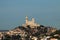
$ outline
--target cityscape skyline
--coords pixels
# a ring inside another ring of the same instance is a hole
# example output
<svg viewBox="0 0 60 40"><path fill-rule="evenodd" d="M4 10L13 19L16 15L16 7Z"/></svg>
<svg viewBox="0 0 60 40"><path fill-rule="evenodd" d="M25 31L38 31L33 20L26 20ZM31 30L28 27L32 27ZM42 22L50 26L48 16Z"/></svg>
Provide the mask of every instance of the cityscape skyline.
<svg viewBox="0 0 60 40"><path fill-rule="evenodd" d="M18 26L21 26L24 22L25 24L25 16L28 16L30 20L33 16L35 18L36 22L42 25L50 26L60 29L60 0L17 0L19 1L15 0L9 0L11 1L4 0L0 0L0 30L7 30L5 29L9 30L14 28Z"/></svg>

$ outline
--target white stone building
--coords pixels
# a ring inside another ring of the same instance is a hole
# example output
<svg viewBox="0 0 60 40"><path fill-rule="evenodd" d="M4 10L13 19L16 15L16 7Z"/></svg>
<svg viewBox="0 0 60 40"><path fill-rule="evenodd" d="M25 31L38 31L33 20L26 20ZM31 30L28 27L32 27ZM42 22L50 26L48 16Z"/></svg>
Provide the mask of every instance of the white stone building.
<svg viewBox="0 0 60 40"><path fill-rule="evenodd" d="M35 19L33 17L31 21L29 21L27 15L26 17L25 24L21 25L23 26L27 27L25 26L30 25L31 29L32 28L39 26L41 26L39 24L35 23Z"/></svg>

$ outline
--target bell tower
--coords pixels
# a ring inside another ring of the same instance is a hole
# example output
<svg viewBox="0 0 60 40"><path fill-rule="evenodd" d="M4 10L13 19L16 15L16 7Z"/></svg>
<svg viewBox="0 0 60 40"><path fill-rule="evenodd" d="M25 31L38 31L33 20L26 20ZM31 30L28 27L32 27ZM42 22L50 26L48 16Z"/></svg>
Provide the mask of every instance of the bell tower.
<svg viewBox="0 0 60 40"><path fill-rule="evenodd" d="M28 16L26 16L26 21L25 19L27 25L28 21Z"/></svg>
<svg viewBox="0 0 60 40"><path fill-rule="evenodd" d="M35 23L35 19L33 18L32 17L32 22Z"/></svg>

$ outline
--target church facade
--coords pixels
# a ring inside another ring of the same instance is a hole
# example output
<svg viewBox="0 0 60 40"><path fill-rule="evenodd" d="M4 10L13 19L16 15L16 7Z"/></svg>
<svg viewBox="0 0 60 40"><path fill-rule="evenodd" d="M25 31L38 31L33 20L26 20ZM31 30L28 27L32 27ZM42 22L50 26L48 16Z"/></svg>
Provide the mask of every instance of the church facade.
<svg viewBox="0 0 60 40"><path fill-rule="evenodd" d="M34 18L31 19L31 21L27 19L29 18L26 16L25 24L21 25L24 26L28 26L28 25L32 28L39 26L40 26L40 25L36 23Z"/></svg>

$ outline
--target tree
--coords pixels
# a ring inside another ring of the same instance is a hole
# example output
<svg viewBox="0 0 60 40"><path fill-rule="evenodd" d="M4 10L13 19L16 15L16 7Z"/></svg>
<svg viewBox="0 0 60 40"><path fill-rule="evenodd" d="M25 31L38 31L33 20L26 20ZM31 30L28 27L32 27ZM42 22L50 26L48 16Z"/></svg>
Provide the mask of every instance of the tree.
<svg viewBox="0 0 60 40"><path fill-rule="evenodd" d="M53 32L56 34L60 34L60 30L55 31L57 32Z"/></svg>
<svg viewBox="0 0 60 40"><path fill-rule="evenodd" d="M27 25L27 28L30 29L31 29L30 25Z"/></svg>
<svg viewBox="0 0 60 40"><path fill-rule="evenodd" d="M7 34L3 36L6 38L3 40L11 40L11 36Z"/></svg>
<svg viewBox="0 0 60 40"><path fill-rule="evenodd" d="M40 25L40 27L45 27L42 25Z"/></svg>

